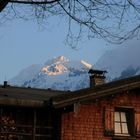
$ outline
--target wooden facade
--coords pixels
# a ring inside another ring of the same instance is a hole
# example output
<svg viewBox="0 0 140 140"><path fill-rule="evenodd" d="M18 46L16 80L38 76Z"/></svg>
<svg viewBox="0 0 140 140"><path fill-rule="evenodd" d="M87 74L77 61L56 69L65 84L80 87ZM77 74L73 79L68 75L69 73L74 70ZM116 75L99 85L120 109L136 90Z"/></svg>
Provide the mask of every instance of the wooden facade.
<svg viewBox="0 0 140 140"><path fill-rule="evenodd" d="M77 91L71 92L70 91L66 92L50 90L51 89L46 90L27 88L12 87L7 85L0 87L0 140L140 140L140 76L130 78L100 85Z"/></svg>
<svg viewBox="0 0 140 140"><path fill-rule="evenodd" d="M63 92L47 90L36 89L26 88L11 87L7 85L5 87L5 85L0 87L0 140L59 140L60 136L59 137L60 127L60 113L59 109L56 110L51 104L51 97L56 95L63 94Z"/></svg>
<svg viewBox="0 0 140 140"><path fill-rule="evenodd" d="M0 112L1 110L1 114L0 119L1 117L0 123L1 121L0 126L1 124L0 130L1 136L0 134L0 139L10 140L11 139L22 139L31 140L40 139L45 140L47 137L47 139L51 139L51 135L53 127L54 126L48 124L52 121L47 117L49 116L48 114L49 112L44 110L40 110L27 108L20 108L10 107L2 106Z"/></svg>

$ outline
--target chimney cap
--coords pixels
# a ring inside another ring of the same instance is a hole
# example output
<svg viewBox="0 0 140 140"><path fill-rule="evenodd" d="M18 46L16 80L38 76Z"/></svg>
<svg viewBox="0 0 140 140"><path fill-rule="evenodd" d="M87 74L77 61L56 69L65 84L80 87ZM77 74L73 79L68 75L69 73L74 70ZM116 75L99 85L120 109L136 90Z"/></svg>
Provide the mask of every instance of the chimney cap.
<svg viewBox="0 0 140 140"><path fill-rule="evenodd" d="M91 74L104 74L108 72L104 70L96 70L90 69L88 73Z"/></svg>
<svg viewBox="0 0 140 140"><path fill-rule="evenodd" d="M9 84L8 86L8 81L4 81L3 87L5 88L10 86Z"/></svg>

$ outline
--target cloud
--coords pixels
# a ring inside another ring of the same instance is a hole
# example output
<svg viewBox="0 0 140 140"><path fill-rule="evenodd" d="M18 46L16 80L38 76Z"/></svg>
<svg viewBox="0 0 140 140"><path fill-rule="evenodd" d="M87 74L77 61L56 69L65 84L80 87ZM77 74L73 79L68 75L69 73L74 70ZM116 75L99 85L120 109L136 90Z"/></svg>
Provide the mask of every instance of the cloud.
<svg viewBox="0 0 140 140"><path fill-rule="evenodd" d="M109 74L112 77L120 76L121 72L131 66L131 67L135 68L139 66L140 66L140 40L132 40L134 41L125 42L127 43L120 45L122 46L118 46L111 50L106 51L102 56L97 62L95 65L96 68L101 69L107 70Z"/></svg>

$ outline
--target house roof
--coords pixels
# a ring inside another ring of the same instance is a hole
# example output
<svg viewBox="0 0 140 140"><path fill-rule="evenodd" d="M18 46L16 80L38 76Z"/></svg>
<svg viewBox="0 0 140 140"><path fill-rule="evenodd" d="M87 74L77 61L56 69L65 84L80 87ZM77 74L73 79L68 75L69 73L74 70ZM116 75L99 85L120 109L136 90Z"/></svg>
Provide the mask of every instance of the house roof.
<svg viewBox="0 0 140 140"><path fill-rule="evenodd" d="M46 105L50 103L50 99L55 96L57 95L57 96L61 94L65 94L68 92L54 90L48 89L43 89L27 88L16 87L8 86L0 86L0 104L3 105L14 105L25 106L40 107Z"/></svg>
<svg viewBox="0 0 140 140"><path fill-rule="evenodd" d="M91 88L84 89L72 92L70 91L60 91L48 89L23 88L19 87L5 86L0 86L0 105L13 105L18 106L37 107L43 107L48 105L52 105L55 108L59 108L71 105L78 102L82 103L83 102L91 101L101 98L105 98L108 96L113 96L117 94L121 94L125 91L128 91L134 89L140 89L140 75L138 76L112 82L101 85L97 85Z"/></svg>
<svg viewBox="0 0 140 140"><path fill-rule="evenodd" d="M116 81L115 81L101 85L98 85L91 88L84 89L70 93L71 94L65 94L56 96L52 98L53 104L55 108L58 108L66 106L79 102L84 102L96 100L100 98L104 98L109 96L113 96L117 94L121 94L125 92L123 91L127 91L135 89L140 89L140 75L138 76L137 76L129 78Z"/></svg>

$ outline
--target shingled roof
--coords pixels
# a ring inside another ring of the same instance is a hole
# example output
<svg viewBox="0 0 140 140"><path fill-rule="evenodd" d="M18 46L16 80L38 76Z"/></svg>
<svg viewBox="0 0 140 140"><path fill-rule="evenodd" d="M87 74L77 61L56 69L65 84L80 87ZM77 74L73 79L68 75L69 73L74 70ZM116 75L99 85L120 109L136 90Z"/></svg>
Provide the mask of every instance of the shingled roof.
<svg viewBox="0 0 140 140"><path fill-rule="evenodd" d="M49 104L52 97L57 96L62 94L66 94L68 92L54 90L48 89L43 89L29 88L25 88L9 86L8 85L6 86L0 86L0 104L3 105L9 105L24 106L41 107L46 105Z"/></svg>

